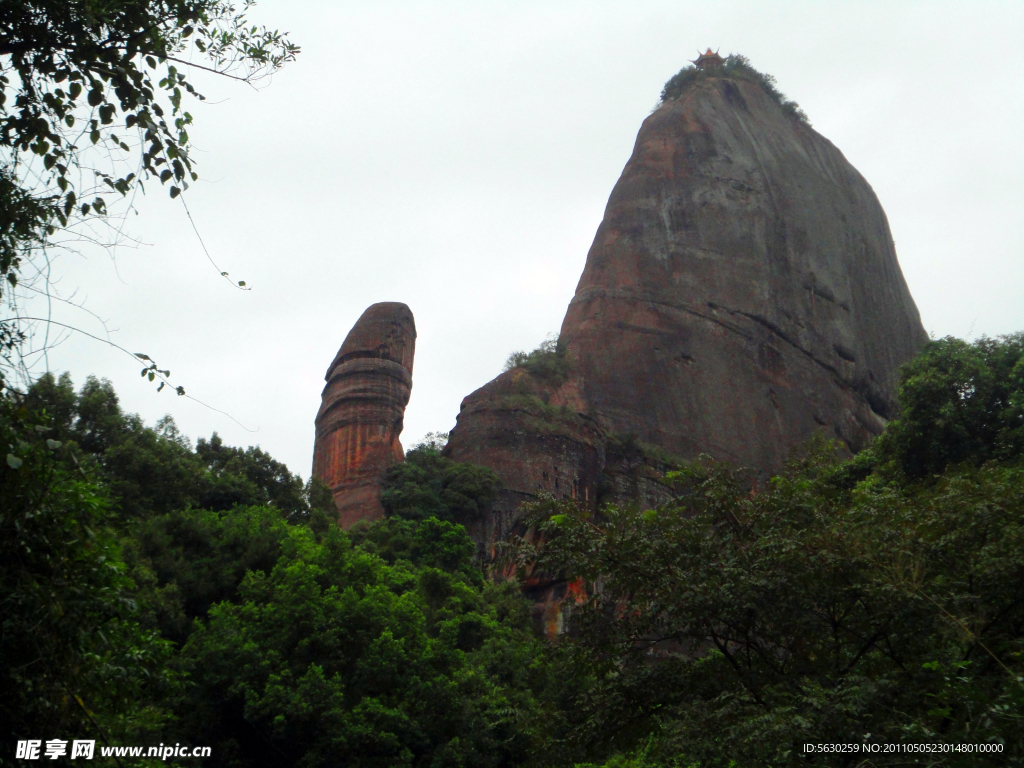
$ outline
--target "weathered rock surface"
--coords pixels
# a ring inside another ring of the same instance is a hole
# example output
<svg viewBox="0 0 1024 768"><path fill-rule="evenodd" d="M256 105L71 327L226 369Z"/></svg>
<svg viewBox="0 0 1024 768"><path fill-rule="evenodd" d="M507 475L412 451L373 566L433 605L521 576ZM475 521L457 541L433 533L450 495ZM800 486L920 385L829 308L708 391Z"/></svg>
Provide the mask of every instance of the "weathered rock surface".
<svg viewBox="0 0 1024 768"><path fill-rule="evenodd" d="M360 520L377 520L385 515L379 498L383 471L404 457L399 437L403 427L404 412L411 392L416 333L413 315L405 303L385 302L370 306L351 329L325 376L326 384L316 422L313 474L332 489L341 527L347 528Z"/></svg>
<svg viewBox="0 0 1024 768"><path fill-rule="evenodd" d="M465 399L447 450L450 457L492 467L508 488L487 526L490 540L503 538L515 526L518 502L543 490L593 503L599 498L655 504L668 494L657 478L669 457L694 458L703 453L748 468L757 480L780 470L791 451L822 430L854 451L864 446L895 412L898 368L928 340L898 264L886 217L871 187L832 144L806 124L786 114L761 88L750 82L711 77L694 86L646 118L628 163L613 191L561 329L567 372L563 378L545 381L520 368L506 372Z"/></svg>

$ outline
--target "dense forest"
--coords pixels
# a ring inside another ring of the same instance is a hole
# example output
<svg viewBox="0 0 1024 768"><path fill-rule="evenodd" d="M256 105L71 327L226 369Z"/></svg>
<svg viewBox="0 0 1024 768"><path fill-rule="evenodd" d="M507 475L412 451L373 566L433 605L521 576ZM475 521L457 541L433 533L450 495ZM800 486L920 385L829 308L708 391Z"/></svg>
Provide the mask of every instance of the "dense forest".
<svg viewBox="0 0 1024 768"><path fill-rule="evenodd" d="M206 745L211 757L185 761L213 766L705 766L860 765L1019 765L1024 756L1024 333L996 340L932 342L902 373L901 414L869 449L846 460L825 440L810 445L785 474L751 490L735 468L701 459L668 474L676 499L656 510L606 508L593 517L564 499L541 499L533 506L531 535L507 543L501 564L480 562L460 520L489 504L499 481L489 470L447 460L436 440L415 448L389 474L383 497L389 518L344 532L334 525L329 491L300 478L258 448L228 448L217 435L191 443L168 417L151 427L122 410L111 384L89 377L77 391L69 375L41 377L25 394L7 390L0 401L5 460L0 468L0 745L2 763L14 765L17 740L88 738L102 745ZM536 632L514 579L495 578L518 567L580 581L588 598L572 606L568 633L552 642ZM866 752L892 745L946 745L931 754ZM847 744L856 751L807 753L807 744ZM120 756L120 765L148 762Z"/></svg>

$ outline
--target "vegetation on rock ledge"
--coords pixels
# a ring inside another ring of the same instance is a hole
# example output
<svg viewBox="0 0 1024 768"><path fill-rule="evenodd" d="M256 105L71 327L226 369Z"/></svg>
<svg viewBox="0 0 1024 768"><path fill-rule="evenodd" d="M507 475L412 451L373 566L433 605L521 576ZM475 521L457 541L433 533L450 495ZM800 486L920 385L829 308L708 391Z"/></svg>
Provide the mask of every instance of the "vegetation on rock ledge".
<svg viewBox="0 0 1024 768"><path fill-rule="evenodd" d="M693 85L710 77L723 77L751 82L759 86L783 109L784 113L805 123L809 123L807 116L795 101L787 99L785 95L778 90L776 78L760 72L751 66L747 57L737 54L730 54L720 69L711 71L700 69L691 64L681 70L667 81L661 93L661 104L677 98Z"/></svg>
<svg viewBox="0 0 1024 768"><path fill-rule="evenodd" d="M567 357L564 343L558 338L549 338L531 352L517 351L511 353L504 365L503 370L508 371L518 368L524 369L532 376L554 386L562 384L568 377L571 370L571 364Z"/></svg>

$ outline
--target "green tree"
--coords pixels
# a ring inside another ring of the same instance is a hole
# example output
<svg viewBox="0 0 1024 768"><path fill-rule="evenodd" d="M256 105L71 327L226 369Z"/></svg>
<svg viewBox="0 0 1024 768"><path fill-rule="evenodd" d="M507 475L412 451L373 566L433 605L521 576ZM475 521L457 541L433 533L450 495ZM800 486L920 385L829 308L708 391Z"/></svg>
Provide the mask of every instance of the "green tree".
<svg viewBox="0 0 1024 768"><path fill-rule="evenodd" d="M266 505L274 508L285 518L309 516L311 486L306 486L282 464L257 447L239 448L226 446L215 432L209 440L200 438L194 451L168 415L154 427L147 427L136 414L125 414L110 382L89 377L76 395L69 373L58 378L48 373L38 379L29 389L24 400L27 406L54 414L48 436L66 443L79 461L94 467L109 485L119 511L126 520L139 520L154 515L162 515L191 506L223 511L236 506Z"/></svg>
<svg viewBox="0 0 1024 768"><path fill-rule="evenodd" d="M103 220L109 213L108 196L125 197L149 178L168 187L172 199L196 179L189 135L193 116L185 109L187 96L202 98L191 82L190 73L198 69L249 82L274 71L295 57L299 49L278 32L252 25L246 16L254 1L245 0L240 10L227 0L6 0L0 7L0 257L0 296L5 310L0 320L0 352L10 365L24 336L16 289L24 274L47 275L47 270L25 270L40 251L56 247L55 234L72 232L79 223ZM153 365L150 378L163 374Z"/></svg>
<svg viewBox="0 0 1024 768"><path fill-rule="evenodd" d="M126 559L132 567L132 576L145 590L144 598L155 613L151 622L168 638L182 645L188 637L193 619L204 619L210 607L218 602L238 602L240 585L249 572L270 573L278 561L290 527L277 510L265 507L253 506L220 511L200 509L187 509L149 518L133 530Z"/></svg>
<svg viewBox="0 0 1024 768"><path fill-rule="evenodd" d="M261 504L274 507L287 516L298 514L305 511L304 487L300 477L291 474L286 465L277 461L258 447L241 448L224 446L222 439L215 432L209 441L201 438L197 442L196 455L214 478L238 478L233 484L225 483L216 490L206 491L202 505L214 509L226 509L235 504Z"/></svg>
<svg viewBox="0 0 1024 768"><path fill-rule="evenodd" d="M981 743L1002 745L1002 753L932 756L936 765L1020 765L1024 757L1024 467L999 465L947 475L930 488L875 487L870 479L849 493L831 483L835 465L821 456L753 496L728 471L715 465L690 467L676 474L679 500L647 512L609 507L597 522L564 501L542 504L537 522L543 545L520 544L520 562L588 581L591 599L572 609L571 641L596 682L574 705L574 741L581 756L629 750L654 736L662 754L704 765L853 764L851 755L802 755L804 743Z"/></svg>
<svg viewBox="0 0 1024 768"><path fill-rule="evenodd" d="M444 457L438 447L426 445L409 450L404 462L395 465L388 470L381 496L382 503L389 516L413 520L421 520L431 517L466 524L478 518L493 501L500 486L500 480L492 470L469 463L459 463Z"/></svg>
<svg viewBox="0 0 1024 768"><path fill-rule="evenodd" d="M288 523L307 523L323 533L330 524L325 508L334 509L329 491L312 481L304 486L300 478L256 446L245 449L226 446L216 433L208 440L200 439L195 450L167 416L154 427L147 427L137 415L123 413L111 383L90 377L76 394L70 375L43 375L20 400L28 411L51 413L43 436L62 443L61 457L71 472L79 465L103 482L125 546L125 558L146 611L141 615L147 627L158 628L165 637L183 644L193 619L204 617L211 604L237 598L239 585L248 570L270 571L277 560Z"/></svg>
<svg viewBox="0 0 1024 768"><path fill-rule="evenodd" d="M0 398L0 441L6 458L0 465L0 760L0 764L15 764L13 749L17 740L32 736L93 738L102 743L136 743L147 731L161 726L168 713L162 703L174 685L174 676L167 668L171 647L138 619L133 585L121 555L110 496L98 482L68 460L66 445L45 435L52 425L45 413L32 412L7 396Z"/></svg>
<svg viewBox="0 0 1024 768"><path fill-rule="evenodd" d="M1024 455L1024 332L996 339L982 338L972 344L951 337L929 343L919 356L905 366L899 392L901 411L899 418L888 426L875 451L882 462L891 462L893 468L912 480L940 474L950 465L967 464L978 466L990 460L1003 461Z"/></svg>
<svg viewBox="0 0 1024 768"><path fill-rule="evenodd" d="M358 526L351 531L352 540L365 551L377 555L390 565L400 561L407 561L418 567L433 567L449 572L460 572L463 578L472 580L480 578L479 564L471 561L476 549L468 537L464 527L433 517L417 521L395 517L383 520L366 527Z"/></svg>
<svg viewBox="0 0 1024 768"><path fill-rule="evenodd" d="M213 744L215 765L489 766L516 765L526 757L531 735L525 724L535 718L538 705L534 691L542 685L544 671L522 601L505 586L490 584L469 566L470 543L460 526L430 519L423 524L437 531L418 538L449 550L451 537L463 537L462 560L448 571L396 557L392 564L354 544L347 534L333 527L319 543L307 528L291 527L281 556L271 573L250 572L242 583L240 604L222 603L210 609L208 623L195 628L182 654L194 684L180 706L181 726L194 742ZM427 546L417 558L433 561Z"/></svg>

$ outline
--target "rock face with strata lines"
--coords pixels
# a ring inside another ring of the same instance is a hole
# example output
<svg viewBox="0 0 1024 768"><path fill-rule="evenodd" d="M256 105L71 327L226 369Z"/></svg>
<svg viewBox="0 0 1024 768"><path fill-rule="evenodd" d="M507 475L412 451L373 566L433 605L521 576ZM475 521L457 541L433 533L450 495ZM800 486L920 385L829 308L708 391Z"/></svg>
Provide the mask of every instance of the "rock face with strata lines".
<svg viewBox="0 0 1024 768"><path fill-rule="evenodd" d="M506 494L489 521L486 537L500 540L516 525L518 502L543 490L595 504L599 498L655 504L667 495L657 476L673 457L692 459L704 453L746 468L760 481L781 469L790 452L821 431L854 451L864 446L895 412L898 369L928 340L897 261L887 219L871 187L832 144L805 123L787 114L757 84L712 76L662 106L643 122L632 154L610 198L560 333L566 373L546 380L520 368L506 372L465 399L447 450L450 457L492 467L506 483Z"/></svg>
<svg viewBox="0 0 1024 768"><path fill-rule="evenodd" d="M404 303L386 302L371 305L352 328L326 373L326 384L316 422L313 474L331 488L338 511L339 524L346 529L359 520L373 521L385 516L380 499L381 482L386 469L404 458L399 438L403 425L404 412L411 392L416 333L413 315Z"/></svg>

